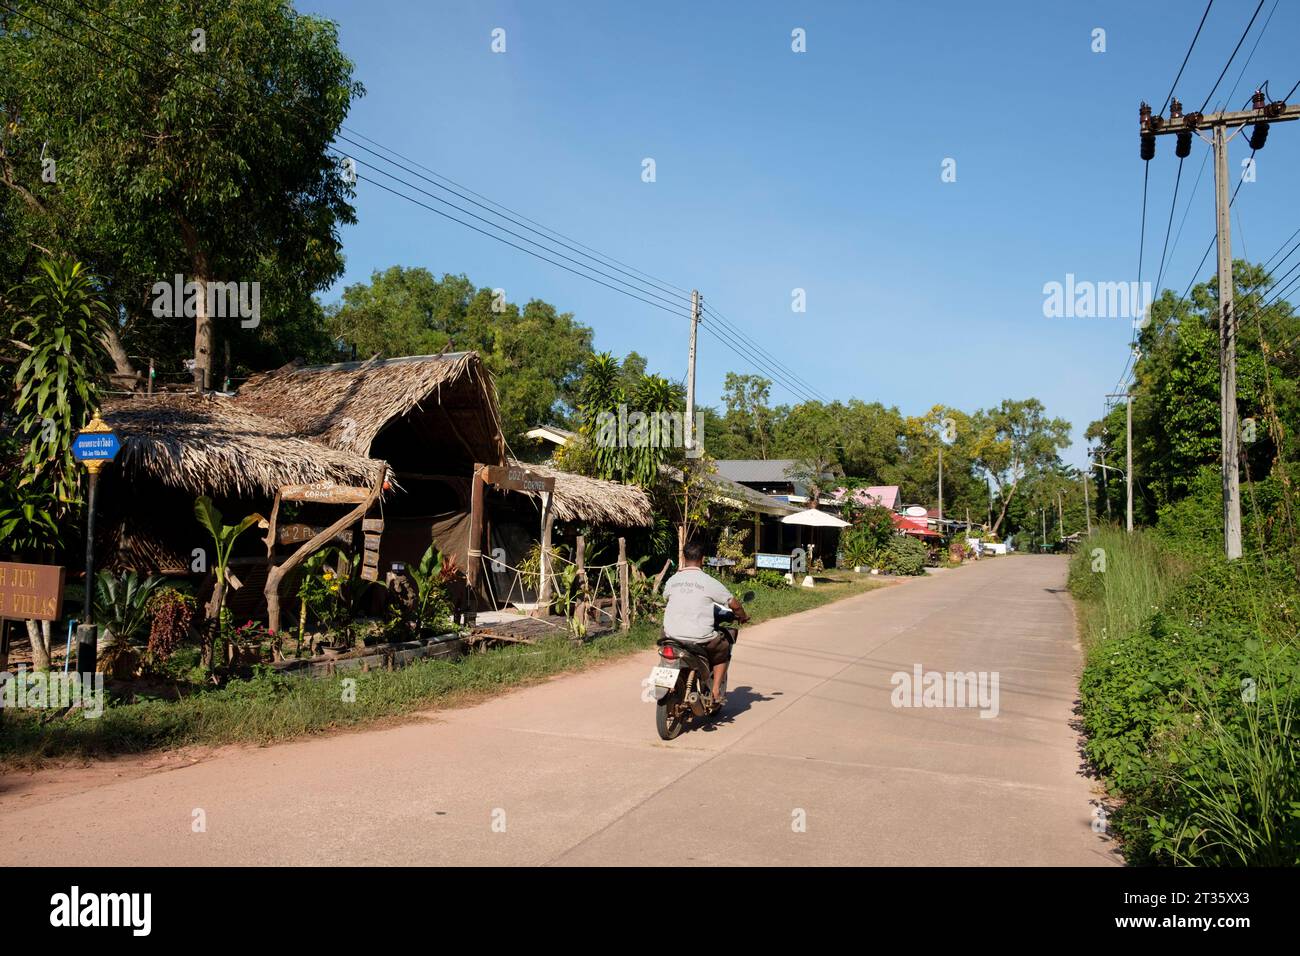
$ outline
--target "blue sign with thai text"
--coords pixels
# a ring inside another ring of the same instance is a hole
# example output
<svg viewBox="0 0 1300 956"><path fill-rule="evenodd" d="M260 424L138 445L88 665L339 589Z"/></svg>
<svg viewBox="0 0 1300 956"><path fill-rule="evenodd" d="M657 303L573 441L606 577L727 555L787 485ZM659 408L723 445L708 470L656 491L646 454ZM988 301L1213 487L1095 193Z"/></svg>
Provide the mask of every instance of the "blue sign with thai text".
<svg viewBox="0 0 1300 956"><path fill-rule="evenodd" d="M77 461L94 461L111 460L115 458L121 447L120 441L115 433L109 432L79 433L72 443L72 451Z"/></svg>

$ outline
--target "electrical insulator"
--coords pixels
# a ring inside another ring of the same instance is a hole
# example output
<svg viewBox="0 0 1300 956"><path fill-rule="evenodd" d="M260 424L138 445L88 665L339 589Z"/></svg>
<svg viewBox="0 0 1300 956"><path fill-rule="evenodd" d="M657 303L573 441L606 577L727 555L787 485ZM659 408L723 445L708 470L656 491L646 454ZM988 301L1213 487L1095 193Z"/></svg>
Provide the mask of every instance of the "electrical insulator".
<svg viewBox="0 0 1300 956"><path fill-rule="evenodd" d="M1192 135L1191 131L1181 131L1176 134L1176 144L1175 155L1182 160L1190 155L1192 143Z"/></svg>
<svg viewBox="0 0 1300 956"><path fill-rule="evenodd" d="M1155 134L1150 132L1142 132L1141 139L1140 153L1142 160L1149 161L1154 158L1155 152Z"/></svg>
<svg viewBox="0 0 1300 956"><path fill-rule="evenodd" d="M1248 140L1249 144L1253 150L1257 150L1262 149L1265 144L1267 137L1270 123L1264 122L1253 124Z"/></svg>
<svg viewBox="0 0 1300 956"><path fill-rule="evenodd" d="M1256 90L1252 96L1252 108L1256 110L1263 109L1265 105L1265 97L1261 90Z"/></svg>
<svg viewBox="0 0 1300 956"><path fill-rule="evenodd" d="M1140 125L1141 129L1146 129L1149 123L1152 111L1150 106L1144 100L1140 105L1139 111Z"/></svg>
<svg viewBox="0 0 1300 956"><path fill-rule="evenodd" d="M1173 98L1170 103L1169 112L1169 117L1171 120L1179 118L1182 116L1182 105L1180 101L1175 98Z"/></svg>

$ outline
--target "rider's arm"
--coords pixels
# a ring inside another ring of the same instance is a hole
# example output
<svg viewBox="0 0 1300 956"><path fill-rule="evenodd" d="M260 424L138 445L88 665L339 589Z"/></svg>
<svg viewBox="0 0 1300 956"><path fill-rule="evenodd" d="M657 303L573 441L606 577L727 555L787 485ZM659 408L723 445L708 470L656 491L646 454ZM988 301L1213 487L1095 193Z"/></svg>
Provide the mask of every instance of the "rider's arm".
<svg viewBox="0 0 1300 956"><path fill-rule="evenodd" d="M744 623L749 620L749 616L741 602L733 596L729 598L728 606L735 614L737 622Z"/></svg>

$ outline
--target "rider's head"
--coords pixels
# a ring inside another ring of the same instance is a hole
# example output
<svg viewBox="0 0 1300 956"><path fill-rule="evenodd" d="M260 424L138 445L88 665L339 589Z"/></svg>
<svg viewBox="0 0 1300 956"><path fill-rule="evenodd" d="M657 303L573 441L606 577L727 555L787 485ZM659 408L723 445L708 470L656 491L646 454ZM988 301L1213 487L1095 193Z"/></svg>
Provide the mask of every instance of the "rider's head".
<svg viewBox="0 0 1300 956"><path fill-rule="evenodd" d="M705 549L702 543L697 540L692 540L687 542L683 549L683 559L685 567L701 567L704 559Z"/></svg>

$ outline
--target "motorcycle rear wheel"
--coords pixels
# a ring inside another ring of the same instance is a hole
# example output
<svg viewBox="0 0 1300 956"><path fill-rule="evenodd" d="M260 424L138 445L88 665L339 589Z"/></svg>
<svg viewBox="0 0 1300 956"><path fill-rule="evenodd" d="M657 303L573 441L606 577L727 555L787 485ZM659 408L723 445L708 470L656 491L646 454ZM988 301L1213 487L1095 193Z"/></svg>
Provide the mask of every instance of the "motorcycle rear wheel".
<svg viewBox="0 0 1300 956"><path fill-rule="evenodd" d="M686 720L680 709L682 699L680 690L674 690L657 702L656 711L656 727L660 738L666 741L674 739L680 735L685 728Z"/></svg>

